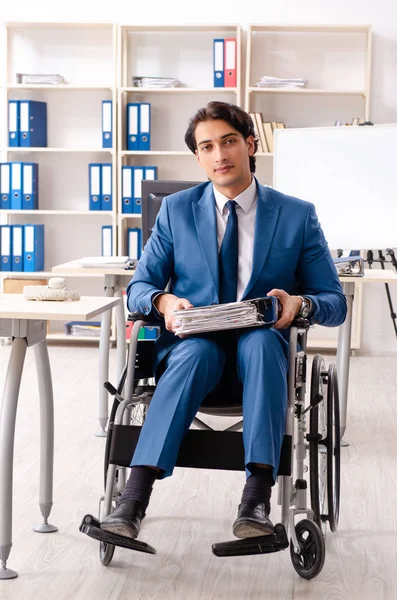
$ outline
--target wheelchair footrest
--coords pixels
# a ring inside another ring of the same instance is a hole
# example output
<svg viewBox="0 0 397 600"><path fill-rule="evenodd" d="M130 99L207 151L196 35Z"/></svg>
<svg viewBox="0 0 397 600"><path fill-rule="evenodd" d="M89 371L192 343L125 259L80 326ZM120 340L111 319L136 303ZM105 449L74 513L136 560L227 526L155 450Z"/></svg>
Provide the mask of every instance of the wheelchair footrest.
<svg viewBox="0 0 397 600"><path fill-rule="evenodd" d="M98 541L133 550L146 553L156 554L156 549L144 542L118 535L101 529L100 525L100 521L91 515L87 514L84 518L79 528L81 532Z"/></svg>
<svg viewBox="0 0 397 600"><path fill-rule="evenodd" d="M280 523L275 526L274 534L230 541L228 542L217 543L212 545L212 550L213 554L219 557L246 555L273 553L288 548L289 544L285 528L285 527Z"/></svg>

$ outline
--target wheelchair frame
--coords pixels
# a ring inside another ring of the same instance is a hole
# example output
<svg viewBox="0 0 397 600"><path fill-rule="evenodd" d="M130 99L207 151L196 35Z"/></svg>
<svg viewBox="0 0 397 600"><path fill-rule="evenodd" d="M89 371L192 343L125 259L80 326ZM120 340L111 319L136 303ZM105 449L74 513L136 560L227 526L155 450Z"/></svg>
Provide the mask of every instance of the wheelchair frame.
<svg viewBox="0 0 397 600"><path fill-rule="evenodd" d="M278 503L281 507L281 523L275 525L275 531L273 535L214 544L212 548L214 555L225 556L275 552L289 547L294 568L301 577L308 579L315 577L322 569L325 557L324 537L320 525L328 520L332 523L331 531L336 529L339 512L339 488L337 514L326 515L322 509L317 516L307 505L307 483L304 477L308 469L305 465L307 451L318 453L320 443L326 443L332 436L328 433L324 438L316 432L307 433L307 416L309 411L316 410L324 398L322 384L327 384L328 374L318 367L325 364L320 354L316 358L316 381L312 381L311 400L309 406L305 407L308 320L298 319L291 325L289 349L288 388L285 434L287 458L284 462L284 473L278 475ZM131 333L129 355L117 391L108 382L105 386L118 404L113 423L109 422L109 429L113 428L111 443L113 448L114 434L130 424L131 413L137 405L149 405L154 387L135 388L135 370L139 329L149 323L140 315L135 315L135 322ZM101 562L105 565L110 563L116 545L149 553L156 553L155 549L141 541L125 538L100 530L100 521L89 515L85 515L80 530L101 542L100 549ZM112 463L105 466L106 476L105 495L99 502L104 504L100 513L103 520L112 510L112 505L125 487L126 467ZM337 404L337 384L335 366L331 365L333 389L329 389ZM203 430L216 432L196 416L192 423ZM243 428L242 420L222 432L237 432ZM306 519L295 522L298 515L305 515ZM339 408L335 415L339 419ZM339 422L335 429L339 432ZM335 448L340 446L335 440ZM289 544L288 535L292 538ZM320 486L327 485L320 482Z"/></svg>

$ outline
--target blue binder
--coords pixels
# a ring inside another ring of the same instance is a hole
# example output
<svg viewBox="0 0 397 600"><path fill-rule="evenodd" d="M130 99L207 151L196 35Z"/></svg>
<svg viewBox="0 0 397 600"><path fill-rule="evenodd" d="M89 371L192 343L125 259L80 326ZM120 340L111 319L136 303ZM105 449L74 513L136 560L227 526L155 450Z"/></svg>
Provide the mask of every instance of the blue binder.
<svg viewBox="0 0 397 600"><path fill-rule="evenodd" d="M141 166L135 166L131 167L133 171L132 178L133 176L133 183L132 187L133 191L133 211L132 209L133 214L142 214L142 181L144 178L145 167Z"/></svg>
<svg viewBox="0 0 397 600"><path fill-rule="evenodd" d="M131 214L133 211L133 171L131 166L122 166L122 213L127 213Z"/></svg>
<svg viewBox="0 0 397 600"><path fill-rule="evenodd" d="M112 100L103 100L102 103L102 148L112 148L113 144L112 125Z"/></svg>
<svg viewBox="0 0 397 600"><path fill-rule="evenodd" d="M89 210L93 211L97 211L101 210L102 179L102 163L89 163Z"/></svg>
<svg viewBox="0 0 397 600"><path fill-rule="evenodd" d="M9 147L19 147L20 141L19 136L20 108L20 102L17 100L9 100L8 107L8 143Z"/></svg>
<svg viewBox="0 0 397 600"><path fill-rule="evenodd" d="M214 80L214 87L224 87L224 39L213 39L213 58Z"/></svg>
<svg viewBox="0 0 397 600"><path fill-rule="evenodd" d="M23 260L24 258L23 246L24 242L24 225L12 225L12 243L11 241L12 249L12 271L21 272L24 270Z"/></svg>
<svg viewBox="0 0 397 600"><path fill-rule="evenodd" d="M102 226L102 241L101 245L102 249L102 256L103 256L107 257L112 256L112 250L113 246L112 241L113 241L112 232L112 226Z"/></svg>
<svg viewBox="0 0 397 600"><path fill-rule="evenodd" d="M102 171L101 176L102 183L101 192L101 210L110 211L112 210L112 163L104 163L101 167Z"/></svg>
<svg viewBox="0 0 397 600"><path fill-rule="evenodd" d="M11 233L12 229L12 225L0 225L0 271L12 271L12 235Z"/></svg>
<svg viewBox="0 0 397 600"><path fill-rule="evenodd" d="M39 224L33 225L29 224L24 226L24 271L29 272L44 271L44 243L45 239L44 232L44 224Z"/></svg>
<svg viewBox="0 0 397 600"><path fill-rule="evenodd" d="M140 119L140 112L139 103L127 103L127 150L132 151L140 150L139 145Z"/></svg>
<svg viewBox="0 0 397 600"><path fill-rule="evenodd" d="M144 339L147 340L156 340L159 335L160 331L159 326L144 326Z"/></svg>
<svg viewBox="0 0 397 600"><path fill-rule="evenodd" d="M38 163L22 163L22 210L38 210Z"/></svg>
<svg viewBox="0 0 397 600"><path fill-rule="evenodd" d="M157 166L145 166L144 169L144 179L147 180L157 180Z"/></svg>
<svg viewBox="0 0 397 600"><path fill-rule="evenodd" d="M139 259L141 255L142 238L142 234L141 229L137 228L127 228L127 254L130 259Z"/></svg>
<svg viewBox="0 0 397 600"><path fill-rule="evenodd" d="M151 129L151 107L150 103L140 103L139 108L139 151L150 151L151 139L150 131Z"/></svg>
<svg viewBox="0 0 397 600"><path fill-rule="evenodd" d="M11 162L11 210L22 210L22 194L23 184L22 180L23 176L22 169L22 162Z"/></svg>
<svg viewBox="0 0 397 600"><path fill-rule="evenodd" d="M29 100L20 100L20 147L47 147L47 106L45 102L41 102Z"/></svg>
<svg viewBox="0 0 397 600"><path fill-rule="evenodd" d="M10 163L0 163L0 209L11 209L11 167Z"/></svg>

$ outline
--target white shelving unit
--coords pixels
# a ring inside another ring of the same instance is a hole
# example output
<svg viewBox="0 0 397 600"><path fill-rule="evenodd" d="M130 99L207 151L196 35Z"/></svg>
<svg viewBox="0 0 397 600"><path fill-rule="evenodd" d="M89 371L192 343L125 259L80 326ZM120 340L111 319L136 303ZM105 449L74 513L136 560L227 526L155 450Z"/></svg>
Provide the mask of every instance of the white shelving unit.
<svg viewBox="0 0 397 600"><path fill-rule="evenodd" d="M8 122L8 99L29 99L47 102L47 148L9 148L7 126L3 129L0 143L2 162L22 161L37 162L39 166L39 209L34 211L1 210L0 221L4 223L45 223L45 271L50 272L52 266L81 257L101 254L101 225L113 225L113 253L117 251L117 169L116 136L113 137L113 149L102 149L102 100L113 100L113 133L116 130L117 76L117 26L109 23L39 23L18 22L5 24L3 31L5 58L4 77L0 91L3 124ZM113 171L113 211L89 211L88 163L112 163ZM16 83L16 73L50 73L62 75L67 83L59 85L28 85ZM88 294L102 294L101 279L74 280L68 277L68 285ZM61 331L54 330L48 339L67 339ZM26 278L37 277L38 273L25 273ZM16 273L2 274L14 277Z"/></svg>
<svg viewBox="0 0 397 600"><path fill-rule="evenodd" d="M159 179L205 181L206 176L183 141L189 118L210 100L222 100L242 106L249 112L262 112L265 121L285 122L287 127L332 126L336 120L350 122L354 116L369 119L371 52L371 26L275 25L250 25L247 33L244 89L242 79L242 38L240 25L213 24L184 26L124 25L85 23L41 23L17 22L4 25L0 59L4 57L4 66L0 71L0 150L1 161L33 161L39 163L39 211L0 211L0 223L46 223L46 261L44 273L24 274L28 278L50 276L52 266L83 256L101 255L101 226L111 224L113 228L113 254L126 254L126 228L141 226L141 215L122 214L121 166L126 165L157 166ZM48 118L48 148L9 148L7 127L9 99L34 99L47 102ZM113 166L113 211L88 211L88 164L92 162L111 162ZM151 102L151 151L128 151L126 147L126 104L132 102ZM213 38L231 38L237 39L237 84L235 88L213 88ZM308 79L308 87L303 89L256 88L255 84L264 74L279 77L300 77ZM15 73L60 73L68 84L56 85L24 85L15 83ZM101 106L104 99L113 100L113 148L103 150L101 135ZM132 87L132 76L155 76L176 77L182 87L159 89ZM87 295L103 293L101 277L79 277L68 275L68 285ZM257 153L257 175L262 184L273 185L273 153ZM310 347L335 348L337 331L315 327L309 338ZM362 289L357 284L353 322L352 348L360 348ZM50 332L49 339L67 339L61 331ZM0 277L20 277L14 273L1 273Z"/></svg>
<svg viewBox="0 0 397 600"><path fill-rule="evenodd" d="M241 31L238 25L156 26L121 25L119 31L120 74L118 96L118 232L118 254L126 253L126 231L128 227L139 227L141 223L140 215L122 215L121 206L121 165L135 165L158 166L158 179L177 179L205 181L205 175L184 143L184 135L190 118L197 110L212 100L224 100L241 106ZM134 101L151 103L151 152L127 151L126 146L126 104ZM213 38L231 38L237 40L237 86L232 88L213 88ZM154 76L174 77L180 81L182 87L157 89L132 87L132 76Z"/></svg>
<svg viewBox="0 0 397 600"><path fill-rule="evenodd" d="M247 34L245 105L246 112L261 112L265 122L284 122L287 127L301 127L334 126L335 120L350 123L355 116L369 120L371 52L371 27L367 25L262 25L257 24L249 26ZM308 87L300 89L259 88L254 86L263 75L284 78L302 78L308 80ZM273 185L273 153L258 153L257 170L258 176L262 183Z"/></svg>

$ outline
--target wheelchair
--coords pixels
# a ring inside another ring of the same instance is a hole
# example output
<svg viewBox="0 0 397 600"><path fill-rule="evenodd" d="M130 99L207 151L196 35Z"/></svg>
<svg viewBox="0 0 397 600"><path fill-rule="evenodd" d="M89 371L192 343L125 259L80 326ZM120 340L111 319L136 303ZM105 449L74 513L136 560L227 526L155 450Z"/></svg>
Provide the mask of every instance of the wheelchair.
<svg viewBox="0 0 397 600"><path fill-rule="evenodd" d="M291 324L289 349L288 392L285 431L277 480L278 486L278 503L281 507L281 522L275 525L274 534L212 544L212 552L218 557L272 553L289 548L293 567L301 578L311 579L318 575L323 568L325 557L325 535L328 528L334 533L338 527L340 495L340 431L338 385L335 365L331 364L327 370L322 355L315 355L312 366L309 404L305 406L307 367L306 347L309 324L307 320L299 318ZM109 423L104 462L105 494L100 500L99 516L85 515L79 530L99 542L100 562L106 567L111 562L116 546L152 554L157 552L152 546L137 539L131 539L101 530L100 523L115 507L126 483L126 471L130 464L154 389L151 362L153 340L137 340L141 327L159 325L148 321L144 315L133 313L127 319L133 323L127 362L116 390L108 381L104 386L114 397ZM192 423L199 429L189 429L181 445L176 466L245 471L242 435L243 420L224 430L214 430L197 416ZM205 399L197 414L242 417L241 389L237 395L234 389L224 390L222 395L217 388ZM304 475L309 471L310 503L308 507L308 485Z"/></svg>

